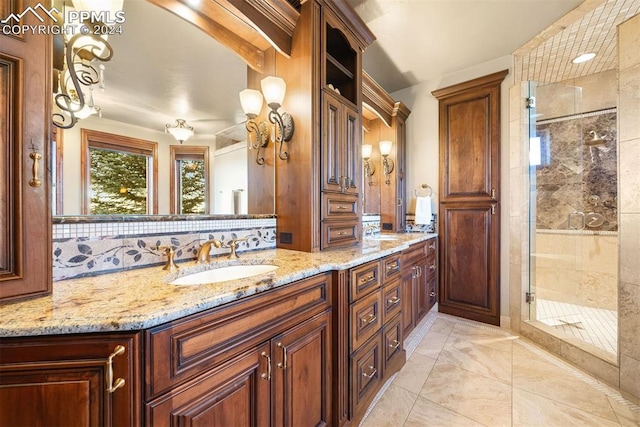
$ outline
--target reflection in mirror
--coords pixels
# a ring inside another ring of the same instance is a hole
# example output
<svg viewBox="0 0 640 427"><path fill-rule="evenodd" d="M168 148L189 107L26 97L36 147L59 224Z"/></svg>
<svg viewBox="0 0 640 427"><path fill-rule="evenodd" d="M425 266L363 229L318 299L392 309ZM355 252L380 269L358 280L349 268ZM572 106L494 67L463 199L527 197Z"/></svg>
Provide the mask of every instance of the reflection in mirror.
<svg viewBox="0 0 640 427"><path fill-rule="evenodd" d="M67 215L112 213L112 210L93 210L87 203L94 193L88 187L82 188L81 160L90 155L82 149L82 129L123 137L149 141L157 144L157 169L147 174L157 181L157 192L149 185L146 192L137 186L121 183L117 194L147 198L134 211L120 210L119 214L144 212L164 215L172 213L270 214L274 212L274 201L258 204L269 207L250 212L252 192L248 185L248 162L255 163L253 151L247 152L245 121L238 94L247 86L247 66L236 54L194 26L169 12L145 1L125 0L123 8L127 20L122 25L123 33L110 35L108 41L113 49L113 58L104 64L104 89L95 88L92 92L93 103L100 108L101 117L95 114L81 120L71 129L57 129L57 140L64 163L64 169L50 165L61 177L55 191L60 193L55 213ZM194 135L181 144L170 134L165 132L165 124L175 125L177 119L183 119L194 128ZM197 147L202 153L198 159L172 156L171 145L182 147ZM203 178L204 182L194 187L194 180ZM180 172L176 168L176 161L182 162ZM191 176L188 168L197 165ZM262 168L273 168L272 164L265 164ZM273 143L266 148L273 151ZM122 187L127 193L118 193ZM103 166L108 171L112 166Z"/></svg>
<svg viewBox="0 0 640 427"><path fill-rule="evenodd" d="M172 214L209 214L209 209L208 184L209 180L209 154L208 147L171 145L171 200Z"/></svg>

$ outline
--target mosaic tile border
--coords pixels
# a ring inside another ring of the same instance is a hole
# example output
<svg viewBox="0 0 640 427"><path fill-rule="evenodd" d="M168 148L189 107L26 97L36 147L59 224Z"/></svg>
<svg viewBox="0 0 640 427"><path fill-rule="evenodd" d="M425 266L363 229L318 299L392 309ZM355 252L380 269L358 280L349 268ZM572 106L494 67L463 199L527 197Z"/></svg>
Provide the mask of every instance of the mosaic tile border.
<svg viewBox="0 0 640 427"><path fill-rule="evenodd" d="M196 221L143 222L131 223L97 223L53 224L53 281L118 272L125 270L160 265L166 263L166 255L158 246L170 246L174 249L176 262L195 260L200 243L215 238L228 245L233 239L247 239L238 245L238 252L276 248L276 221L274 217L266 219L239 219ZM229 248L212 248L211 256L223 256L229 252Z"/></svg>

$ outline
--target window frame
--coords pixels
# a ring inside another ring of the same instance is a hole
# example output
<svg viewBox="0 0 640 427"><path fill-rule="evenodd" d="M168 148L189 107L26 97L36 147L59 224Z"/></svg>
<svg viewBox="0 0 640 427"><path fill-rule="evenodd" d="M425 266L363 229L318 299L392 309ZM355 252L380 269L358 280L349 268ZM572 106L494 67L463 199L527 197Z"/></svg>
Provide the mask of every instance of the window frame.
<svg viewBox="0 0 640 427"><path fill-rule="evenodd" d="M205 208L204 215L208 215L210 211L210 191L209 156L209 146L181 145L170 145L170 201L171 199L170 210L170 214L180 214L180 197L178 197L181 191L180 183L179 160L204 160L205 196Z"/></svg>
<svg viewBox="0 0 640 427"><path fill-rule="evenodd" d="M90 148L96 148L117 151L137 155L144 155L151 158L151 178L147 177L147 215L157 214L158 210L158 146L157 142L149 141L132 137L87 129L81 128L81 208L82 214L91 214L90 209L91 198L90 193L91 186L90 181Z"/></svg>

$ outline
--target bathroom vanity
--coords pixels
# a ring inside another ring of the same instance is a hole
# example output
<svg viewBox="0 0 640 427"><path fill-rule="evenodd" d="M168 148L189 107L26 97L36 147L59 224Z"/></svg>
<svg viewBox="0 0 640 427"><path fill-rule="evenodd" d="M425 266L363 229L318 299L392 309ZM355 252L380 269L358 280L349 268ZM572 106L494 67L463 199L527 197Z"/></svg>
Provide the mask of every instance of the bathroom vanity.
<svg viewBox="0 0 640 427"><path fill-rule="evenodd" d="M166 425L233 420L242 425L356 425L380 387L404 364L403 311L422 304L415 301L427 289L402 293L401 280L406 271L416 272L416 251L426 254L437 239L434 234L397 234L394 240L376 241L367 239L357 247L312 254L279 249L246 253L235 263L278 265L276 271L247 278L211 284L177 286L168 284L177 277L216 266L198 266L194 262L182 263L179 271L171 274L157 267L58 282L52 295L2 306L0 369L0 423L7 425L29 425L43 419L65 426L69 419L86 421L88 425ZM43 404L27 403L46 395Z"/></svg>

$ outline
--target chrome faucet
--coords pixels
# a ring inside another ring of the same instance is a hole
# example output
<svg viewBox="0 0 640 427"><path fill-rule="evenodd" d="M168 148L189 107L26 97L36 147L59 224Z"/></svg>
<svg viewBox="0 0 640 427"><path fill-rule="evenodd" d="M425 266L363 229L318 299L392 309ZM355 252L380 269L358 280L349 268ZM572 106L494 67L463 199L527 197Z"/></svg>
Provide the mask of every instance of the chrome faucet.
<svg viewBox="0 0 640 427"><path fill-rule="evenodd" d="M210 261L210 251L212 245L217 248L223 247L223 243L219 240L215 239L211 239L202 243L198 251L197 256L197 264L207 263L211 262Z"/></svg>

